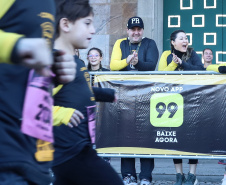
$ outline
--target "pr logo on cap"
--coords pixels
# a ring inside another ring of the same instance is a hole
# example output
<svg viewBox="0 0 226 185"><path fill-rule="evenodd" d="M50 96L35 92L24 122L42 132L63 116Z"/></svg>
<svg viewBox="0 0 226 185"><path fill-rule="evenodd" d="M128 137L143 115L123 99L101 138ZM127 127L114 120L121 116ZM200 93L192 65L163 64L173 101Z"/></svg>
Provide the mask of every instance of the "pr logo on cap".
<svg viewBox="0 0 226 185"><path fill-rule="evenodd" d="M137 27L144 28L143 20L139 17L131 17L128 21L127 28L130 29L134 27Z"/></svg>
<svg viewBox="0 0 226 185"><path fill-rule="evenodd" d="M133 18L131 20L133 25L135 22L136 24L140 24L139 18Z"/></svg>

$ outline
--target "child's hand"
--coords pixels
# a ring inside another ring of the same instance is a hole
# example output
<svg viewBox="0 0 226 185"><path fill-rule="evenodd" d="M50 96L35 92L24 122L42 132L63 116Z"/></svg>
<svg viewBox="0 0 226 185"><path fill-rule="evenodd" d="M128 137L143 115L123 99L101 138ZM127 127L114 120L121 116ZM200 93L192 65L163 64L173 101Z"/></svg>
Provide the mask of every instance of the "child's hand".
<svg viewBox="0 0 226 185"><path fill-rule="evenodd" d="M75 109L74 113L73 113L69 123L68 122L68 126L72 128L73 126L77 127L80 123L82 118L83 120L84 118L84 116L80 111L76 110Z"/></svg>

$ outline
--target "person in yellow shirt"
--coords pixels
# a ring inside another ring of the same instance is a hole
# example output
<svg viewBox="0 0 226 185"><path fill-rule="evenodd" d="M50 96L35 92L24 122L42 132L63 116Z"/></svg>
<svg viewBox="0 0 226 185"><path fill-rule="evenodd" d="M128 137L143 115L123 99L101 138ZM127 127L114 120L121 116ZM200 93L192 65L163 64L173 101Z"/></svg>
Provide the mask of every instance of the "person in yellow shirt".
<svg viewBox="0 0 226 185"><path fill-rule="evenodd" d="M156 44L154 40L146 37L144 37L144 24L142 18L140 17L134 16L136 17L132 17L128 20L127 29L127 33L128 37L126 38L119 39L115 42L112 53L111 57L110 68L113 71L154 71L156 67L157 61L158 63L159 53Z"/></svg>
<svg viewBox="0 0 226 185"><path fill-rule="evenodd" d="M113 49L111 57L110 68L113 71L154 71L159 57L159 52L156 44L154 40L146 37L144 37L144 25L143 21L141 17L136 16L129 18L127 25L127 38L118 39L115 43ZM135 158L121 158L121 172L123 180L125 185L137 185L137 178L135 166ZM152 172L154 168L154 158L140 158L141 167L141 171L139 175L140 183L142 185L147 185L151 184L152 178Z"/></svg>
<svg viewBox="0 0 226 185"><path fill-rule="evenodd" d="M186 71L191 70L205 70L202 63L200 58L193 49L188 47L188 39L185 32L182 30L176 30L171 34L170 38L171 50L167 51L164 51L160 59L158 69L160 71L177 71L182 70ZM194 159L189 159L189 163L190 169L187 179L185 179L185 177L183 173L182 163L182 159L173 159L177 174L176 175L176 183L173 185L182 185L182 184L186 185L195 184L197 183L197 179L195 175L197 166L198 160Z"/></svg>
<svg viewBox="0 0 226 185"><path fill-rule="evenodd" d="M192 70L204 70L204 68L200 58L194 50L188 46L188 39L185 32L182 30L176 30L171 34L170 38L171 50L166 51L165 50L161 56L159 63L158 70L161 71L176 71L183 70L187 71Z"/></svg>

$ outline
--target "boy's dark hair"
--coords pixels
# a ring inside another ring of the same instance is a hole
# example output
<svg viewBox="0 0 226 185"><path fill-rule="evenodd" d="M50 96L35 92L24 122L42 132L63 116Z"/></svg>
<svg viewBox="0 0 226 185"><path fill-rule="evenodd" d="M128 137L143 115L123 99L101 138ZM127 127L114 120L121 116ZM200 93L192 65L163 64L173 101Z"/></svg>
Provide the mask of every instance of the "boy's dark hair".
<svg viewBox="0 0 226 185"><path fill-rule="evenodd" d="M89 3L89 0L55 0L56 8L56 33L55 38L58 38L59 36L59 23L62 18L66 18L70 21L73 22L80 18L83 18L88 16L91 14L93 14L93 10Z"/></svg>
<svg viewBox="0 0 226 185"><path fill-rule="evenodd" d="M98 48L92 47L94 48L89 49L88 54L87 52L87 57L89 55L90 51L95 50L99 53L100 57L104 56L103 55L103 52ZM87 67L90 72L91 70L91 66L90 62L88 62L88 66ZM100 64L100 70L102 67L101 62Z"/></svg>

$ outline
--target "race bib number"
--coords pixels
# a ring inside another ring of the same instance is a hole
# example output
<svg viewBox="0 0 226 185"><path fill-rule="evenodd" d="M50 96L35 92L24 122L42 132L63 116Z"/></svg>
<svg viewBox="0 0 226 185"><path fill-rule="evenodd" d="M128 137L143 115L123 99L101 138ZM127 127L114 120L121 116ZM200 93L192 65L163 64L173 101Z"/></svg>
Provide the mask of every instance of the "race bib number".
<svg viewBox="0 0 226 185"><path fill-rule="evenodd" d="M153 126L158 127L178 127L182 125L183 124L184 110L184 102L183 97L181 94L173 93L157 93L152 96L150 100L150 122Z"/></svg>
<svg viewBox="0 0 226 185"><path fill-rule="evenodd" d="M95 137L96 133L95 135L96 129L96 105L92 106L87 107L88 123L89 132L91 140L91 143L94 144L95 142Z"/></svg>
<svg viewBox="0 0 226 185"><path fill-rule="evenodd" d="M28 84L27 86L25 99L24 103L23 112L22 124L21 129L23 133L36 138L39 139L50 142L53 142L53 138L52 117L52 113L53 99L51 95L52 89L53 88L51 78L49 77L43 77L35 73L34 70L31 70L29 76Z"/></svg>

